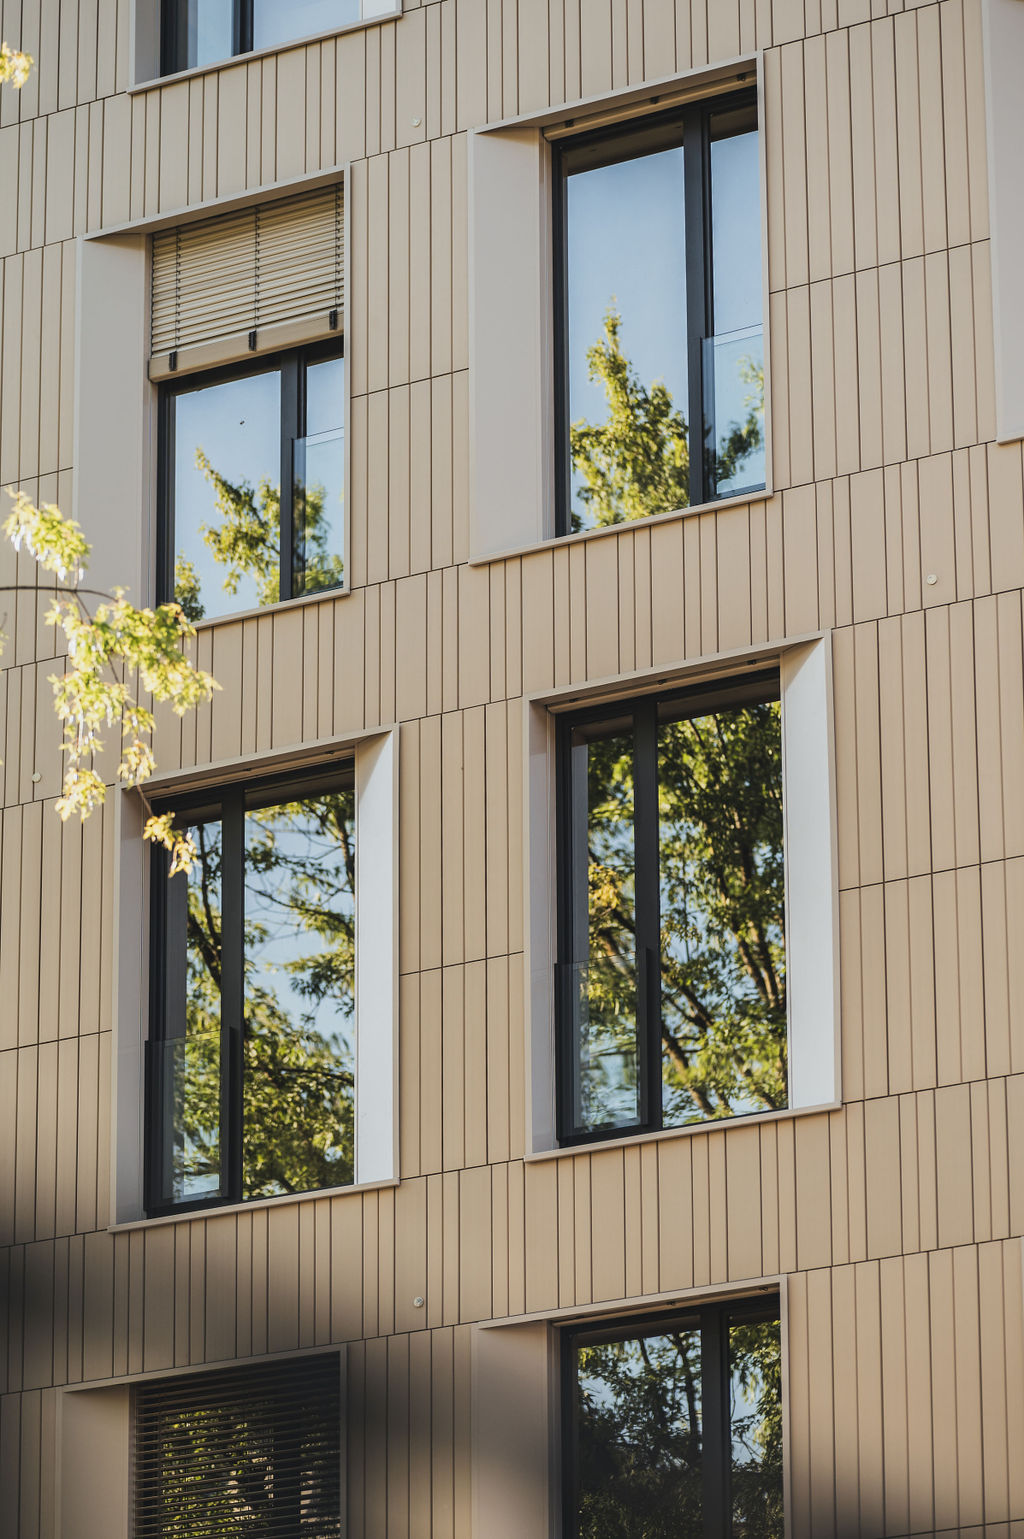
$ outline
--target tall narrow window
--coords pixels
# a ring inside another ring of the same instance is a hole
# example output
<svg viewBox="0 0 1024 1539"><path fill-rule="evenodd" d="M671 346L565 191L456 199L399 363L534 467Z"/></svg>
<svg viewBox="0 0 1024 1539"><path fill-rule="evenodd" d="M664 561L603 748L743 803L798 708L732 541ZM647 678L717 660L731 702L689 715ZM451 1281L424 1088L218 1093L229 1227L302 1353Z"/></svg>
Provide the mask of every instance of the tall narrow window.
<svg viewBox="0 0 1024 1539"><path fill-rule="evenodd" d="M730 682L574 714L560 722L560 923L559 1008L561 1136L567 1142L784 1108L788 1101L781 725L778 673L765 672Z"/></svg>
<svg viewBox="0 0 1024 1539"><path fill-rule="evenodd" d="M777 1299L710 1306L691 1313L568 1333L564 1339L565 1539L784 1539L780 1330Z"/></svg>
<svg viewBox="0 0 1024 1539"><path fill-rule="evenodd" d="M153 1029L149 1046L149 1212L157 1213L301 1192L350 1183L354 1180L355 798L351 774L322 776L281 783L252 782L212 797L194 796L173 804L180 826L190 829L199 855L190 872L168 879L164 851L154 852Z"/></svg>
<svg viewBox="0 0 1024 1539"><path fill-rule="evenodd" d="M171 1378L139 1385L133 1392L134 1460L133 1479L134 1539L216 1539L249 1534L258 1539L341 1539L341 1385L337 1353Z"/></svg>
<svg viewBox="0 0 1024 1539"><path fill-rule="evenodd" d="M761 228L756 97L745 92L653 118L625 130L620 127L566 140L555 148L560 427L559 440L560 533L629 521L765 486Z"/></svg>
<svg viewBox="0 0 1024 1539"><path fill-rule="evenodd" d="M336 347L285 353L249 369L196 375L164 388L162 428L163 504L159 558L161 597L178 599L191 619L209 618L336 588L344 582L344 359Z"/></svg>

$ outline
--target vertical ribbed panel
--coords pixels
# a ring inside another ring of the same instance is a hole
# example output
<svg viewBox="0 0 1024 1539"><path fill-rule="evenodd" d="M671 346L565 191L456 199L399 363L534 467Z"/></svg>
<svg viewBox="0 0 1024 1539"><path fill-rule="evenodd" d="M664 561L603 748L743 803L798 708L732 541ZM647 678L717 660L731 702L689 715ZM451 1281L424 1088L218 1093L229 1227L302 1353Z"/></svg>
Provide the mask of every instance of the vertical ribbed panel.
<svg viewBox="0 0 1024 1539"><path fill-rule="evenodd" d="M243 1533L251 1539L341 1539L340 1428L340 1374L336 1353L258 1366L176 1377L139 1386L135 1392L134 1486L134 1539L206 1539Z"/></svg>
<svg viewBox="0 0 1024 1539"><path fill-rule="evenodd" d="M157 355L227 338L282 321L302 319L341 308L343 300L343 188L336 184L263 206L238 211L159 233L153 237L151 351Z"/></svg>

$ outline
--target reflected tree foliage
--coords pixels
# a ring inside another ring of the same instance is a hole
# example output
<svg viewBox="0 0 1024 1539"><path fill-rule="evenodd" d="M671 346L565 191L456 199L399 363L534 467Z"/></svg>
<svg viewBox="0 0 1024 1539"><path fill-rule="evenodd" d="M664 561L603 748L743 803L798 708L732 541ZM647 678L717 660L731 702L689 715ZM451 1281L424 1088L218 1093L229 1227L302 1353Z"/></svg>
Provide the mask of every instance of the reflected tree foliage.
<svg viewBox="0 0 1024 1539"><path fill-rule="evenodd" d="M644 385L621 345L621 317L613 304L605 314L603 335L587 349L587 379L603 387L608 404L605 422L591 423L582 418L570 424L570 455L576 481L571 529L615 525L690 505L690 428L662 380ZM745 417L719 430L717 446L706 446L711 483L731 481L745 461L763 446L764 367L749 358L740 361L741 377L748 388Z"/></svg>
<svg viewBox="0 0 1024 1539"><path fill-rule="evenodd" d="M697 1331L675 1332L583 1347L578 1352L578 1431L577 1474L579 1539L679 1539L680 1535L703 1535L702 1519L700 1337Z"/></svg>
<svg viewBox="0 0 1024 1539"><path fill-rule="evenodd" d="M196 463L213 490L216 519L200 525L200 533L215 562L223 571L222 590L234 596L243 577L252 578L260 607L277 603L281 595L280 487L264 476L254 485L244 478L233 482L216 469L200 447L196 453ZM293 504L292 521L295 556L302 572L301 592L311 593L339 586L344 579L343 555L330 549L332 531L327 513L327 489L319 481L305 487L297 486ZM205 612L199 576L194 562L179 549L175 561L175 599L192 622L204 618Z"/></svg>
<svg viewBox="0 0 1024 1539"><path fill-rule="evenodd" d="M242 1189L248 1199L346 1184L354 1178L354 1049L353 1045L355 924L354 792L343 790L246 812L245 880ZM216 1164L220 1105L220 1022L222 937L220 841L200 826L197 832L198 861L189 879L187 932L188 971L186 1013L191 1052L183 1090L182 1124L186 1137L178 1144L186 1183L197 1181Z"/></svg>
<svg viewBox="0 0 1024 1539"><path fill-rule="evenodd" d="M782 1393L782 1363L779 1321L774 1320L733 1324L729 1332L732 1458L731 1479L732 1539L781 1539L784 1534Z"/></svg>
<svg viewBox="0 0 1024 1539"><path fill-rule="evenodd" d="M658 725L658 788L661 1015L663 1118L666 1125L784 1107L787 1103L787 1063L783 835L780 708L776 700ZM619 1065L634 1048L637 965L633 830L635 813L632 737L618 734L588 744L588 928L587 1008L596 1076L607 1078L606 1062ZM591 1091L595 1103L605 1098L603 1083Z"/></svg>
<svg viewBox="0 0 1024 1539"><path fill-rule="evenodd" d="M659 795L661 903L661 1020L666 1122L734 1114L741 1110L780 1109L787 1104L783 835L780 708L776 701L661 725L659 736Z"/></svg>
<svg viewBox="0 0 1024 1539"><path fill-rule="evenodd" d="M704 1459L726 1464L732 1516L724 1532L734 1539L780 1539L783 1534L781 1362L778 1320L733 1325L729 1332L729 1400L731 1448L717 1446L714 1429L704 1429L701 1341L700 1329L666 1329L660 1333L579 1347L577 1354L576 1514L578 1539L681 1539L704 1535Z"/></svg>

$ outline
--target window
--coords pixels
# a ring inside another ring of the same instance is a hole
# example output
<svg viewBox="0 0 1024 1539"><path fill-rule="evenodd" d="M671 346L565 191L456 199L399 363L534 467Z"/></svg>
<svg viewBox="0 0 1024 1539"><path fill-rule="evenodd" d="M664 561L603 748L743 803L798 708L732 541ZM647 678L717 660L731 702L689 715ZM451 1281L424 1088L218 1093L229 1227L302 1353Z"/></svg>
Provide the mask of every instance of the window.
<svg viewBox="0 0 1024 1539"><path fill-rule="evenodd" d="M401 7L392 0L198 0L196 0L162 0L162 74L211 65L248 51L272 48L369 20L397 13Z"/></svg>
<svg viewBox="0 0 1024 1539"><path fill-rule="evenodd" d="M643 121L561 140L555 147L556 338L559 427L556 442L559 534L613 524L764 488L765 469L760 182L756 94L738 92Z"/></svg>
<svg viewBox="0 0 1024 1539"><path fill-rule="evenodd" d="M355 1180L355 790L352 770L268 782L254 780L215 794L201 792L164 804L192 834L199 856L189 873L168 878L166 852L154 850L151 1030L148 1048L148 1211L151 1215L340 1186Z"/></svg>
<svg viewBox="0 0 1024 1539"><path fill-rule="evenodd" d="M209 618L337 588L344 582L345 519L344 514L344 359L336 343L278 354L249 367L192 376L164 386L161 429L163 507L157 578L162 599L174 596L192 619Z"/></svg>
<svg viewBox="0 0 1024 1539"><path fill-rule="evenodd" d="M134 1539L205 1539L246 1533L265 1539L341 1539L341 1420L340 1363L336 1353L143 1383L133 1391L134 1455Z"/></svg>
<svg viewBox="0 0 1024 1539"><path fill-rule="evenodd" d="M779 671L773 667L736 679L566 714L558 720L558 953L559 1127L562 1144L784 1108L789 1104L782 731Z"/></svg>
<svg viewBox="0 0 1024 1539"><path fill-rule="evenodd" d="M782 1442L781 1348L777 1298L710 1306L687 1313L567 1333L563 1338L565 1433L565 1539L634 1539L661 1534L697 1539L782 1539L784 1532Z"/></svg>

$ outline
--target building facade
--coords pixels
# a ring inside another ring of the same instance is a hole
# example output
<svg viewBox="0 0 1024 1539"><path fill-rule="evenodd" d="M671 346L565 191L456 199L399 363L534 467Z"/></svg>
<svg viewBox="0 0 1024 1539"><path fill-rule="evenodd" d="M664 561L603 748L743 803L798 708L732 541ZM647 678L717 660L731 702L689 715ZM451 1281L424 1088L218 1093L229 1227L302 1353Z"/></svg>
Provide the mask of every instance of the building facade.
<svg viewBox="0 0 1024 1539"><path fill-rule="evenodd" d="M117 789L84 825L55 817L61 769L49 676L61 667L34 563L4 544L0 906L0 1533L21 1539L244 1533L360 1539L595 1539L628 1534L1011 1538L1024 1524L1024 798L1024 315L1020 0L234 0L24 0L1 7L3 37L37 60L23 90L0 90L0 482L75 514L95 548L88 583L186 607L219 692L195 715L161 708L147 796ZM171 877L141 838L152 811L173 811L199 851L191 873Z"/></svg>

